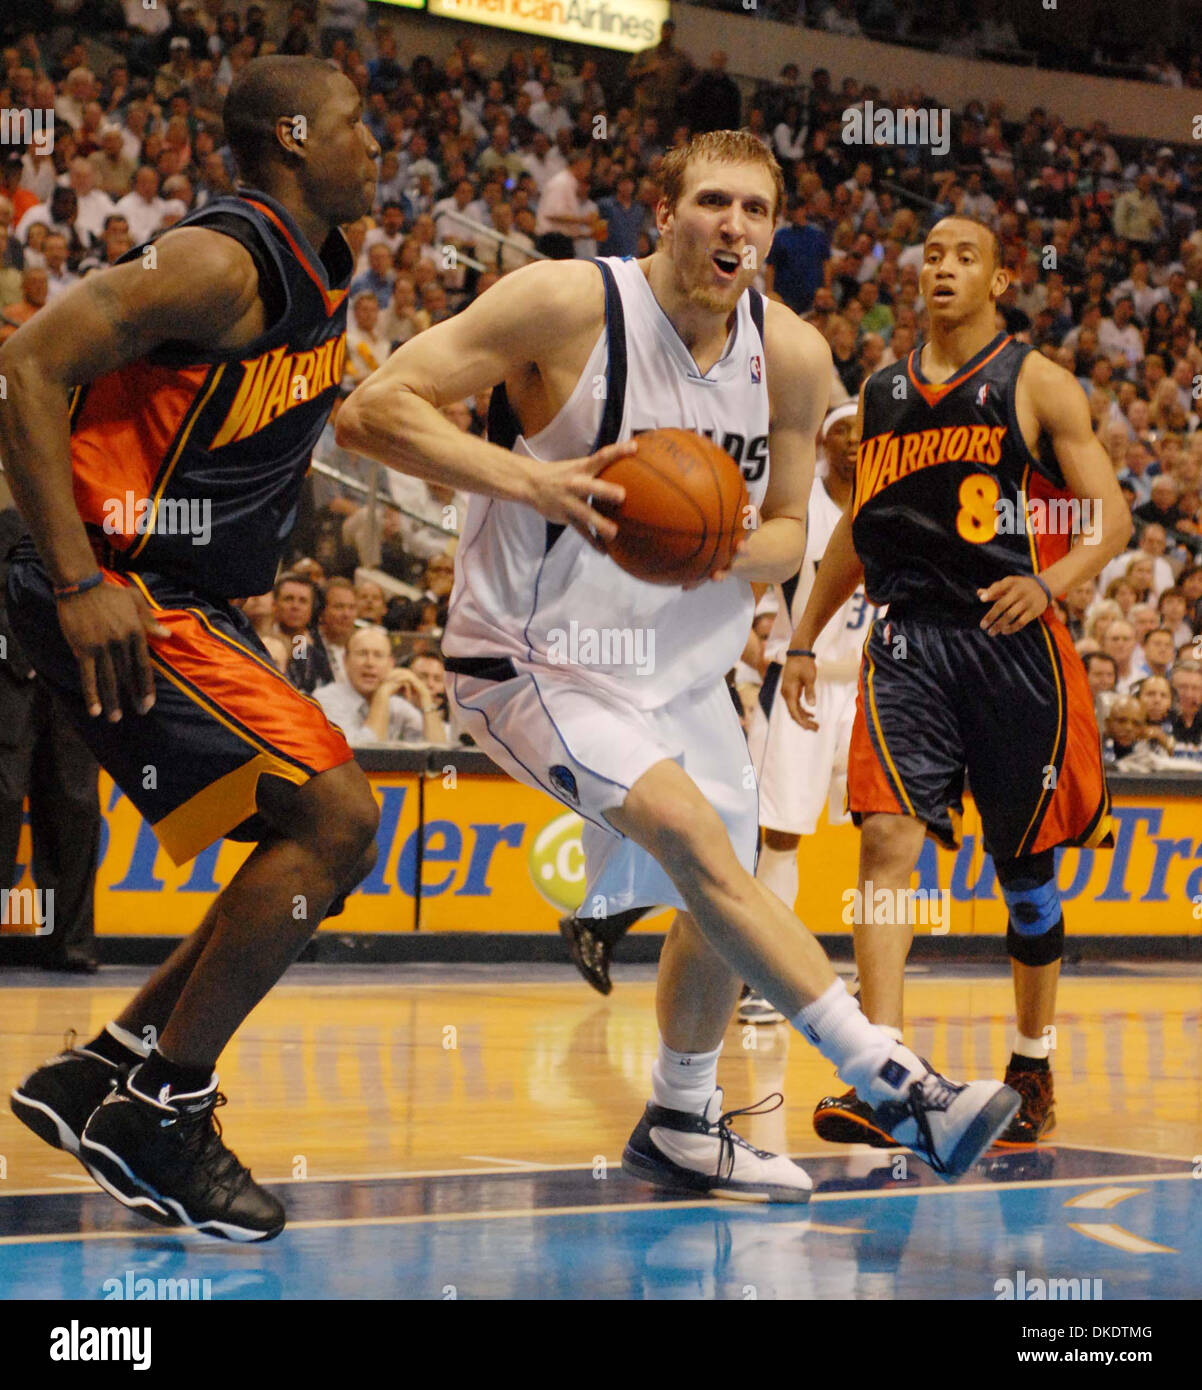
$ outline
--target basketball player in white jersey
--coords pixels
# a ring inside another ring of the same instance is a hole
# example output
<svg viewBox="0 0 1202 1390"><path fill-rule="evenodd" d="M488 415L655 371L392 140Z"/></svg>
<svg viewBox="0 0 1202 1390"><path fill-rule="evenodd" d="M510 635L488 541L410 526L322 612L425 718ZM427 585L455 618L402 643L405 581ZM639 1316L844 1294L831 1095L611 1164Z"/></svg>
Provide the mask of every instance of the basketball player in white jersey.
<svg viewBox="0 0 1202 1390"><path fill-rule="evenodd" d="M586 823L587 901L614 910L661 903L678 909L661 956L656 1007L662 1042L652 1077L653 1099L623 1152L624 1167L658 1186L762 1200L806 1201L812 1183L789 1159L760 1152L733 1133L716 1084L718 1053L743 979L768 997L861 1094L872 1095L880 1123L950 1180L967 1170L1013 1113L1019 1098L996 1081L952 1084L867 1021L805 926L753 877L758 800L745 742L722 677L742 651L754 607L750 581L780 582L797 571L804 551L805 513L831 369L825 341L786 308L748 293L769 248L784 184L773 156L747 132L714 132L665 156L657 250L645 260L541 261L507 275L463 312L408 341L343 404L337 442L413 475L474 493L456 560L456 579L445 637L449 690L462 725L497 764L580 813ZM617 529L591 502L621 502L622 489L595 477L640 431L669 425L710 432L740 462L758 520L727 570L686 589L635 580L603 553ZM491 443L462 434L439 413L440 406L497 385L490 412Z"/></svg>
<svg viewBox="0 0 1202 1390"><path fill-rule="evenodd" d="M805 556L798 575L777 588L777 615L765 644L767 670L749 741L759 780L761 843L756 879L792 909L799 891L798 850L801 837L814 834L825 804L829 824L838 825L851 820L843 808L849 746L854 715L861 648L875 612L860 584L815 642L817 729L804 729L793 720L777 689L793 630L806 606L825 547L851 497L857 444L856 402L847 402L829 411L820 433L826 471L814 481L810 498ZM782 1017L767 1001L752 995L739 1003L739 1022L776 1023Z"/></svg>

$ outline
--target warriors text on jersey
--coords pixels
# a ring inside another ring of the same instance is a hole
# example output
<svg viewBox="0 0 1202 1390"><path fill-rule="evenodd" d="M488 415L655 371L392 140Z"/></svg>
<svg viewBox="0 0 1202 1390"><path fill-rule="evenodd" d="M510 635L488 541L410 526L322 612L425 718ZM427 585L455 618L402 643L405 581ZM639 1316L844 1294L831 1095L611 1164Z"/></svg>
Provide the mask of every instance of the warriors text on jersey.
<svg viewBox="0 0 1202 1390"><path fill-rule="evenodd" d="M551 526L529 506L473 496L457 558L457 575L443 649L455 658L506 657L565 669L611 691L620 700L649 710L696 686L717 680L736 663L745 644L753 613L751 585L737 578L691 590L650 584L628 575L569 528ZM632 259L605 258L597 262L605 281L607 319L573 393L549 425L529 440L522 437L502 387L493 392L489 438L527 456L550 461L578 457L646 430L669 426L695 429L719 442L741 467L752 506L761 505L768 483L769 404L763 335L763 298L750 290L737 303L735 327L721 358L704 376L656 299L640 266Z"/></svg>
<svg viewBox="0 0 1202 1390"><path fill-rule="evenodd" d="M976 591L1010 575L1039 573L1067 552L1072 539L1070 527L1040 528L1034 518L1049 515L1048 503L1067 503L1071 497L1049 444L1041 438L1038 458L1032 455L1019 429L1015 406L1018 373L1029 348L1000 333L945 383L931 384L921 374L919 347L899 362L877 372L867 381L852 510L854 547L864 566L866 591L873 603L922 608L955 621L978 621L985 611Z"/></svg>
<svg viewBox="0 0 1202 1390"><path fill-rule="evenodd" d="M162 574L219 598L264 593L273 583L285 542L293 526L303 479L343 373L347 289L353 268L349 246L336 230L317 254L284 207L260 191L242 188L238 196L217 197L176 225L210 227L242 242L257 262L263 299L277 311L263 334L245 347L230 351L172 341L76 390L71 401L71 447L75 501L103 564L118 572L147 570ZM123 259L144 257L140 247Z"/></svg>

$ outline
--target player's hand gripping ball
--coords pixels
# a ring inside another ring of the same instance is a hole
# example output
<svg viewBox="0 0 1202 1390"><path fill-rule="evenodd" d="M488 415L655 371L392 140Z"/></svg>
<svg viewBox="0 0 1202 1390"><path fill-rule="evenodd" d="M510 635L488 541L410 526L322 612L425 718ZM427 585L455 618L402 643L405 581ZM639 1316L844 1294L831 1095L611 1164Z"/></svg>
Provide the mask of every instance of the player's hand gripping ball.
<svg viewBox="0 0 1202 1390"><path fill-rule="evenodd" d="M618 523L618 535L607 547L608 554L626 572L651 583L670 585L693 584L730 565L735 549L745 536L749 501L742 474L732 458L717 444L694 431L668 427L637 435L635 452L610 464L597 476L625 487L625 500L618 506L596 502L594 506Z"/></svg>

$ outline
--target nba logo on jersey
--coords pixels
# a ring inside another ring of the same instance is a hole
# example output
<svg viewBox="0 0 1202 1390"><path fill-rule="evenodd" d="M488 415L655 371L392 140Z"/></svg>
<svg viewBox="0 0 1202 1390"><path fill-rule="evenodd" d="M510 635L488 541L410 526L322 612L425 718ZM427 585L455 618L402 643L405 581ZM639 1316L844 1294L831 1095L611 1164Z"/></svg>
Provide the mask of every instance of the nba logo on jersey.
<svg viewBox="0 0 1202 1390"><path fill-rule="evenodd" d="M980 407L984 406L989 389L989 383L983 383L980 387L977 393L976 400L976 405Z"/></svg>
<svg viewBox="0 0 1202 1390"><path fill-rule="evenodd" d="M762 370L761 357L758 355L752 355L750 359L750 373L752 383L759 384L762 379Z"/></svg>

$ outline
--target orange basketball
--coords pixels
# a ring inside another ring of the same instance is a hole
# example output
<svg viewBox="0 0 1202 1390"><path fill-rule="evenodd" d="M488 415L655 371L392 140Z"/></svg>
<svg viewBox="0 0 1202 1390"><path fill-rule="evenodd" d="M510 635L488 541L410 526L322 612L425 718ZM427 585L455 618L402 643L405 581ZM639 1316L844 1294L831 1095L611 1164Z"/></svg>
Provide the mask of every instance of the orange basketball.
<svg viewBox="0 0 1202 1390"><path fill-rule="evenodd" d="M608 547L608 553L625 572L652 583L677 585L700 579L729 564L736 542L744 535L749 497L740 471L731 456L714 442L690 430L665 427L636 436L637 451L608 465L598 476L624 486L626 494L621 506L594 504L618 523L618 534Z"/></svg>

